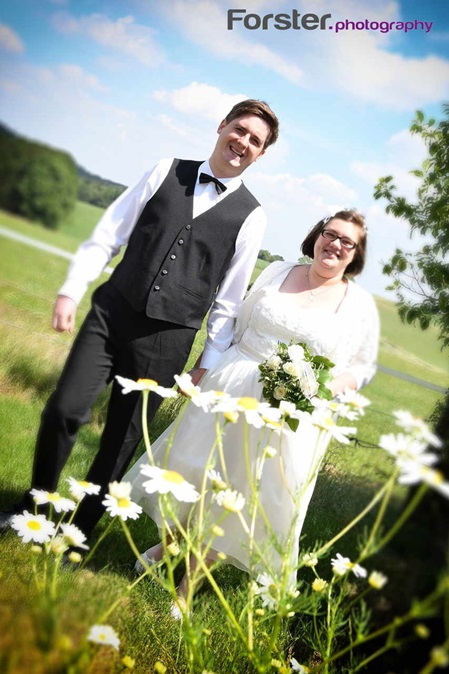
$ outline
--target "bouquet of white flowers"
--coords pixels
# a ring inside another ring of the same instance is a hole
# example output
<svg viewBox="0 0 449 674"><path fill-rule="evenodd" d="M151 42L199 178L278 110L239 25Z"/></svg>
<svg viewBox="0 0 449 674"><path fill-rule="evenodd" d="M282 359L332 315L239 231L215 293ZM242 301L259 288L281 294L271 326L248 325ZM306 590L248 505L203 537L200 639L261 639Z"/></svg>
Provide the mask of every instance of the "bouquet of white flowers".
<svg viewBox="0 0 449 674"><path fill-rule="evenodd" d="M263 382L263 397L274 407L279 407L281 401L293 403L298 411L311 412L315 409L311 399L315 396L329 400L333 397L331 391L324 385L332 378L331 369L334 365L327 357L312 354L305 343L291 344L279 343L274 354L259 365L261 376L259 381ZM287 424L295 431L299 423L297 419L287 418Z"/></svg>

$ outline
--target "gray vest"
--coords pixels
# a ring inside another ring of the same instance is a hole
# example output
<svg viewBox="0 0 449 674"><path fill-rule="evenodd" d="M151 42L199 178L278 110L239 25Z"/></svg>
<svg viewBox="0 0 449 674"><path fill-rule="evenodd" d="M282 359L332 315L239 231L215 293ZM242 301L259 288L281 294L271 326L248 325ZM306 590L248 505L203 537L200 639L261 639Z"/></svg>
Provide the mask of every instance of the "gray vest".
<svg viewBox="0 0 449 674"><path fill-rule="evenodd" d="M132 232L123 259L112 274L110 282L114 285L136 311L145 311L149 317L199 329L203 319L210 307L235 251L235 243L240 229L247 216L260 204L243 184L235 191L200 216L193 218L193 194L199 166L203 162L175 159L166 178L153 196L146 204Z"/></svg>

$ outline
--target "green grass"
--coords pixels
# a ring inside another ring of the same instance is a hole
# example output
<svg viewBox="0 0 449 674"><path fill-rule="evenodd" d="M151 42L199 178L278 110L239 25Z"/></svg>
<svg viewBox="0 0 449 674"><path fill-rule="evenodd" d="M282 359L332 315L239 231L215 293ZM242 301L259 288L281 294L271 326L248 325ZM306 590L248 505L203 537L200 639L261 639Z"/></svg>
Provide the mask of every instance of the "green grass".
<svg viewBox="0 0 449 674"><path fill-rule="evenodd" d="M0 283L0 403L1 506L10 505L29 484L35 436L43 404L53 388L73 338L54 333L49 324L55 292L64 280L68 261L0 237L2 264ZM132 577L132 557L119 526L115 526L94 559L92 567L78 574L63 573L62 602L58 609L60 631L75 645L82 639L87 627L110 601L123 595L123 601L110 621L120 632L126 652L138 660L135 672L150 672L158 658L169 666L168 672L183 674L186 670L179 633L167 615L168 597L155 585L146 581L126 598L126 589ZM394 430L392 409L406 409L427 419L442 395L380 372L363 392L372 402L358 428L359 445L331 445L318 481L303 531L306 547L331 537L364 506L389 471L390 464L384 452L375 447L380 434ZM33 591L29 584L29 550L11 533L0 540L0 671L10 674L49 674L48 663L63 658L62 645L54 648L45 663L36 647L38 621L33 621ZM422 332L399 321L393 303L378 299L382 325L380 362L389 367L441 385L447 385L447 358L440 352L435 331ZM422 562L420 551L413 549L412 540L425 541L426 531L414 529L409 540L401 541L410 556L401 560L402 550L394 547L382 561L383 567L402 589L386 591L385 601L406 605L424 578L428 561ZM227 663L234 645L216 600L207 585L200 593L195 611L195 624L200 639L207 639L201 629L206 625L212 632L207 637L211 660L208 666L218 674L229 674ZM74 250L98 217L96 210L79 203L77 211L59 232L52 232L5 213L0 213L0 224L70 251ZM104 392L95 406L91 423L84 427L63 475L83 476L96 449L104 420L108 394ZM235 608L243 606L246 575L231 567L224 567L215 573L218 581ZM143 549L157 540L157 529L148 519L142 519L130 525L138 547ZM176 415L179 402L163 403L151 431L155 438ZM110 657L99 654L86 672L114 672ZM393 518L402 506L407 490L397 488L389 517ZM340 549L349 555L363 529L360 525ZM187 368L192 365L201 349L205 328L198 334ZM251 673L251 669L241 654L234 655L239 674ZM281 637L286 647L295 641L295 634L285 629ZM88 307L89 300L86 296L78 310L78 326ZM253 280L267 263L259 261L253 275ZM98 530L100 534L106 525L103 519ZM407 568L408 580L403 579Z"/></svg>

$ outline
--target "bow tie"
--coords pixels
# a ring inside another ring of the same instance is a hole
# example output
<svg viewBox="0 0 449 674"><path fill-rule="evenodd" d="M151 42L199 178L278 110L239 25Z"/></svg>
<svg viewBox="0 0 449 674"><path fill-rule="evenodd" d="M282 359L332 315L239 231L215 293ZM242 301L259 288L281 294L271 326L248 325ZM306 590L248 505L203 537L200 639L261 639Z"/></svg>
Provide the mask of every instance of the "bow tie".
<svg viewBox="0 0 449 674"><path fill-rule="evenodd" d="M220 194L226 190L227 188L223 183L213 176L203 173L201 173L199 179L199 183L205 183L212 182L215 184L215 188L217 192L217 194Z"/></svg>

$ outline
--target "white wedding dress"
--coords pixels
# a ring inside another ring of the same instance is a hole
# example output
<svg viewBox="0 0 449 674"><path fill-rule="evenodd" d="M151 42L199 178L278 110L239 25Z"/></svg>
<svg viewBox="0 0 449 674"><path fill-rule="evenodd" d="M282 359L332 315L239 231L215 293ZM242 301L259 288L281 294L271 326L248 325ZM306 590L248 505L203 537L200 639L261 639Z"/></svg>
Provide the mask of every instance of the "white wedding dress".
<svg viewBox="0 0 449 674"><path fill-rule="evenodd" d="M248 425L249 462L245 459L244 442L244 424L241 416L237 423L227 423L224 430L223 449L227 474L231 487L244 495L246 500L242 515L249 525L251 493L248 464L253 478L260 467L260 457L267 442L277 453L264 461L260 480L259 495L265 517L257 516L253 537L260 554L250 554L248 536L237 514L230 512L220 524L225 534L214 539L212 549L214 553L223 552L230 563L253 574L264 572L274 575L280 571L282 560L280 552L288 543L293 567L298 559L300 533L314 487L318 471L329 437L321 437L320 447L316 447L319 430L309 423L302 422L295 434L286 426L284 431L258 430ZM237 342L226 351L215 368L208 371L200 383L202 390L225 391L234 397L249 396L262 400L262 387L258 365L273 353L278 343L292 340L306 342L313 352L328 356L336 365L336 373L349 368L348 358L353 358L355 346L349 336L351 322L345 306L352 292L347 293L338 311L331 313L312 307L302 310L295 301L295 295L279 292L279 288L293 264L274 263L258 280L247 299L242 304L236 329ZM166 455L167 442L173 429L173 424L155 442L152 448L157 466L177 471L200 491L204 476L204 471L216 437L215 416L189 403L175 434L168 459ZM157 495L148 495L141 484L149 478L139 475L140 467L148 461L145 453L123 479L133 482L132 497L158 525L162 524ZM223 516L223 508L212 500L208 502L210 522L216 521ZM180 503L180 519L186 521L193 504ZM214 454L216 458L215 470L224 475L218 455ZM364 363L354 361L353 366L360 369Z"/></svg>

